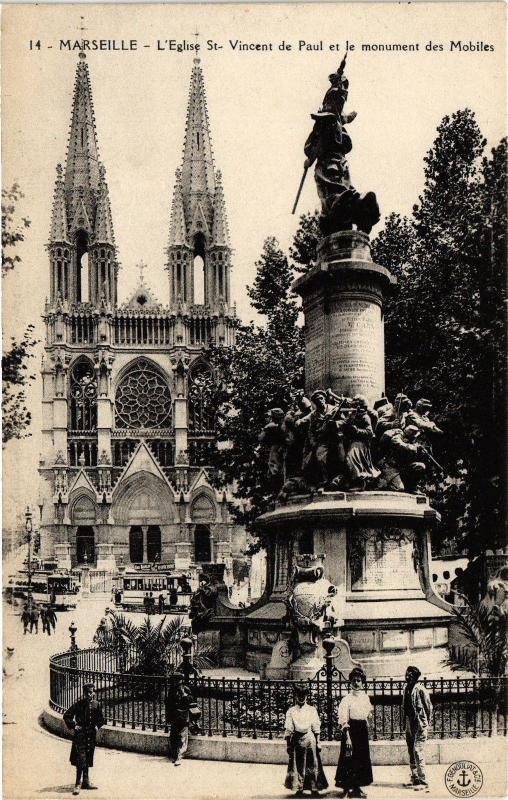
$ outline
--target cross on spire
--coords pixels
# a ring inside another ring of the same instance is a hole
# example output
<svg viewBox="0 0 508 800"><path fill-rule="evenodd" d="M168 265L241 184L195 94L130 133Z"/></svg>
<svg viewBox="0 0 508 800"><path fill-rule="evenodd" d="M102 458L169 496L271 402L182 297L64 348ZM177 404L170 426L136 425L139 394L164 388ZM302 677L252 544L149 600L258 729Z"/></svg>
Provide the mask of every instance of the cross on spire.
<svg viewBox="0 0 508 800"><path fill-rule="evenodd" d="M141 283L144 283L144 277L143 273L146 268L147 270L147 265L142 260L138 263L137 268L139 269L140 275L140 279Z"/></svg>

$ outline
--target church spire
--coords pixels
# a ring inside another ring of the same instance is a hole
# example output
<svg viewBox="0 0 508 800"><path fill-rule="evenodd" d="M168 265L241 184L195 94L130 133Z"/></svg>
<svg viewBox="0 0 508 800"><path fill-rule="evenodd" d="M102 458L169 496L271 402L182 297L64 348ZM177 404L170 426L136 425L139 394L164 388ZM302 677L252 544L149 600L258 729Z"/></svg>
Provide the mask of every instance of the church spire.
<svg viewBox="0 0 508 800"><path fill-rule="evenodd" d="M85 54L80 52L76 71L66 164L63 176L61 167L57 168L49 247L51 259L51 303L55 303L59 296L70 303L87 302L97 307L101 302L116 305L118 266L109 197L104 168L100 161L89 72ZM57 247L62 243L68 244L66 248Z"/></svg>
<svg viewBox="0 0 508 800"><path fill-rule="evenodd" d="M95 204L100 184L99 155L90 80L85 54L80 52L76 73L65 177L65 191L69 210L68 217L70 221L74 218L77 207L82 199L89 218L94 218Z"/></svg>
<svg viewBox="0 0 508 800"><path fill-rule="evenodd" d="M170 306L175 307L181 304L188 306L205 305L213 312L230 305L229 290L230 251L227 221L220 173L215 170L202 68L199 59L194 59L191 77L186 120L183 154L181 169L177 171L171 211L168 254L168 270L170 274Z"/></svg>

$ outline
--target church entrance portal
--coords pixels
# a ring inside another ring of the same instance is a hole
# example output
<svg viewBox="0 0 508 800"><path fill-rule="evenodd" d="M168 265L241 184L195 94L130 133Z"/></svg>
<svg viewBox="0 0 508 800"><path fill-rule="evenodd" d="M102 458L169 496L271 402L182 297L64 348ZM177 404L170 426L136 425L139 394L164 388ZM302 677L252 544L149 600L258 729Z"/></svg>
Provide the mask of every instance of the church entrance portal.
<svg viewBox="0 0 508 800"><path fill-rule="evenodd" d="M195 562L211 562L211 534L208 526L202 525L197 525L194 532L195 552Z"/></svg>
<svg viewBox="0 0 508 800"><path fill-rule="evenodd" d="M129 535L129 558L132 563L139 563L143 562L143 529L139 526L132 526Z"/></svg>
<svg viewBox="0 0 508 800"><path fill-rule="evenodd" d="M147 562L159 562L161 559L161 531L159 526L155 525L148 526L147 537Z"/></svg>
<svg viewBox="0 0 508 800"><path fill-rule="evenodd" d="M95 535L93 527L89 526L80 526L77 528L76 539L76 553L77 563L80 564L86 563L91 564L95 562Z"/></svg>

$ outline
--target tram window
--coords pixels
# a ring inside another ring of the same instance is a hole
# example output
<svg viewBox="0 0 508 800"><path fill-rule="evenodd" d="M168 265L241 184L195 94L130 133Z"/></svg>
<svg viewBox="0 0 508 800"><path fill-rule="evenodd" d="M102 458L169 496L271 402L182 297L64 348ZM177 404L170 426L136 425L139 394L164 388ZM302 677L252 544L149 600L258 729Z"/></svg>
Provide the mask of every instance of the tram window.
<svg viewBox="0 0 508 800"><path fill-rule="evenodd" d="M137 584L138 591L139 590L143 590L143 579L138 579Z"/></svg>

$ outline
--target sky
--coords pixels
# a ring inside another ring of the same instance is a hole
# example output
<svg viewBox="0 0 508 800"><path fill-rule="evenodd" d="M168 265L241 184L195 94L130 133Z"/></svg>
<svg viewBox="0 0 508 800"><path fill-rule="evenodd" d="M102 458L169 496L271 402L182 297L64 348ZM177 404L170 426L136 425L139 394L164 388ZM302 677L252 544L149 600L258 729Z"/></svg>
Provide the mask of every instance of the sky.
<svg viewBox="0 0 508 800"><path fill-rule="evenodd" d="M65 161L77 51L71 52L59 43L84 39L136 43L136 49L88 52L100 155L106 169L120 263L119 300L127 299L138 283L137 263L146 261L145 279L164 306L168 301L167 274L164 269L175 170L181 163L187 100L193 58L199 55L203 69L216 168L221 170L233 253L232 298L243 321L254 317L244 288L252 282L264 239L271 234L287 249L299 222L290 213L303 170L303 145L311 127L310 113L317 110L328 86L327 75L336 69L349 41L347 72L351 87L346 111L357 110L358 116L348 129L354 145L349 161L353 183L360 192L375 190L383 217L393 211L409 213L423 186L423 158L443 117L466 107L472 108L490 149L505 133L505 12L503 3L363 3L256 5L20 5L3 7L2 86L2 168L4 188L18 181L25 196L18 210L32 221L25 241L18 250L23 262L3 282L3 336L18 335L32 322L40 339L45 333L40 317L49 288L47 244L56 165ZM4 524L9 525L22 505L36 504L41 392L38 377L28 395L33 418L31 438L9 443L4 452ZM308 174L297 211L312 211L319 205L312 174ZM240 49L240 45L271 45L271 49ZM170 41L183 45L181 53L171 48ZM386 49L393 44L406 46L405 50ZM32 364L39 371L40 351ZM201 51L187 49L198 41Z"/></svg>

